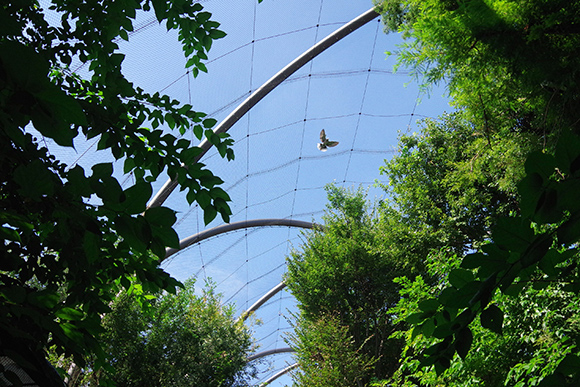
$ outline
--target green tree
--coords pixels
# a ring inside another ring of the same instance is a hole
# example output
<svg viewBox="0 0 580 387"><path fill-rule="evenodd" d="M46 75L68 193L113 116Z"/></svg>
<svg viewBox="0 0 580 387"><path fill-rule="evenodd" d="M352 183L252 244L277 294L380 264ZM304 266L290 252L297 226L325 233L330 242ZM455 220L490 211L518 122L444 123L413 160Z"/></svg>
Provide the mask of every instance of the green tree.
<svg viewBox="0 0 580 387"><path fill-rule="evenodd" d="M357 348L347 326L342 325L336 316L323 315L314 320L297 316L293 332L289 337L290 344L295 348L298 367L292 376L297 386L328 387L345 387L362 386L369 373L372 372L374 362L361 348Z"/></svg>
<svg viewBox="0 0 580 387"><path fill-rule="evenodd" d="M519 185L521 215L500 217L492 228L490 242L482 246L479 251L468 254L461 261L460 267L449 272L446 285L417 312L407 317L407 321L415 325L416 333L433 339L433 344L422 355L421 366L434 365L439 374L451 365L456 353L465 359L472 344L473 330L478 317L482 326L498 334L506 334L504 327L510 319L517 319L534 309L534 300L529 298L530 288L539 289L548 287L549 300L541 303L547 315L564 315L568 303L572 306L570 313L577 315L577 301L574 296L578 290L578 242L580 238L580 207L576 195L580 177L578 162L580 158L580 137L565 132L557 145L555 156L540 152L531 153L525 162L526 175ZM538 353L527 365L520 366L510 375L517 379L541 381L541 385L576 385L580 377L577 371L580 359L575 348L575 339L563 343L574 335L568 333L577 322L565 320L564 324L553 329L558 350L552 358L549 348ZM523 307L517 310L496 301L507 296L524 298ZM543 368L535 365L548 364Z"/></svg>
<svg viewBox="0 0 580 387"><path fill-rule="evenodd" d="M407 343L401 361L401 366L389 384L399 386L496 386L513 385L522 386L535 385L555 370L559 362L577 346L579 337L578 296L564 291L561 284L550 284L540 280L524 290L519 297L510 297L496 294L492 303L505 312L502 334L497 334L482 326L484 322L476 321L461 335L463 345L458 346L458 354L445 371L421 367L420 355L424 349L437 343L436 326L431 319L408 330L397 332L396 337L404 337ZM428 260L429 278L440 278L439 284L428 283L420 275L413 280L403 277L395 280L401 285L401 300L392 311L405 321L412 323L423 314L431 312L437 303L435 299L450 282L457 283L463 274L460 268L461 256L441 251L431 255ZM444 319L444 312L437 315L437 319ZM474 348L468 352L469 345Z"/></svg>
<svg viewBox="0 0 580 387"><path fill-rule="evenodd" d="M469 119L479 132L489 133L502 128L532 132L546 136L572 126L577 128L580 116L576 102L580 88L579 65L580 37L577 18L580 2L564 0L517 0L508 2L499 0L383 0L378 2L382 10L387 31L401 31L408 40L399 50L398 63L409 68L428 85L432 83L447 82L453 104L469 113Z"/></svg>
<svg viewBox="0 0 580 387"><path fill-rule="evenodd" d="M429 252L444 247L450 248L459 254L475 248L488 238L490 228L498 216L519 212L516 183L524 174L523 161L530 150L538 148L537 137L529 134L511 132L486 136L465 119L463 112L442 116L439 121L427 120L422 123L420 133L411 135L400 135L398 142L399 153L379 169L387 182L380 183L387 196L381 209L385 217L392 217L406 229L416 242L422 241L425 246L419 259L426 259Z"/></svg>
<svg viewBox="0 0 580 387"><path fill-rule="evenodd" d="M510 132L487 136L478 132L464 117L463 112L441 117L440 121L427 120L423 122L420 134L401 135L399 141L400 152L380 169L387 182L381 184L388 196L381 207L382 219L380 223L399 224L397 233L407 234L405 242L400 244L403 255L427 263L427 270L414 282L403 278L395 279L401 287L401 299L391 311L402 323L408 315L419 310L417 305L421 300L432 298L446 281L448 273L459 265L460 256L481 246L489 241L491 228L502 215L517 214L519 210L516 182L524 175L523 161L529 150L539 146L536 141L537 137L526 133ZM429 373L418 370L415 355L429 342L412 330L398 332L395 337L407 339L401 365L392 382L400 382L407 377L414 381L441 383L479 383L488 376L498 379L505 378L510 369L508 365L517 363L506 361L502 373L495 371L482 376L486 368L477 371L480 376L476 377L465 367L455 370L450 379L443 381ZM478 353L483 353L482 346L478 346ZM471 366L484 363L470 362ZM488 359L495 360L501 359L496 356ZM493 369L492 365L487 364L489 370Z"/></svg>
<svg viewBox="0 0 580 387"><path fill-rule="evenodd" d="M177 29L189 69L195 74L206 69L204 62L213 40L225 36L201 5L190 0L96 1L53 1L46 13L36 0L3 2L0 8L0 183L0 293L0 355L11 357L34 374L35 365L30 363L50 344L59 353L71 355L80 366L88 354L97 354L97 367L103 363L104 354L95 337L102 331L101 316L110 310L109 304L120 288L129 288L133 282L141 283L146 291L166 290L174 292L179 283L158 267L167 247L178 247L178 237L172 227L175 221L174 210L162 207L147 209L146 205L152 193L152 184L163 171L177 181L191 203L196 200L204 210L207 223L219 213L227 221L229 216L228 195L218 186L223 182L194 160L200 151L187 140L170 133L167 128L176 129L182 134L191 129L200 139L204 133L223 155L232 160L231 140L214 134L210 129L216 121L164 95L147 93L127 80L121 70L124 55L118 51L117 39L129 39L136 13L153 10L159 22L165 22L168 29ZM27 131L29 125L60 146L73 147L73 140L99 139L98 148L109 150L115 158L124 160L124 173L134 175L135 184L124 190L115 177L111 163L96 164L88 174L78 165L71 168L58 160ZM92 75L90 79L83 79L71 72L68 66L73 60L86 64ZM47 23L47 12L57 12L61 22ZM15 380L14 374L0 370L5 377Z"/></svg>
<svg viewBox="0 0 580 387"><path fill-rule="evenodd" d="M248 352L252 349L252 341L249 329L235 318L233 305L223 306L220 295L215 293L214 286L209 283L199 296L195 294L194 281L190 280L175 295L166 293L144 297L136 293L137 287L130 293L125 292L117 297L112 307L112 311L103 318L104 333L100 338L114 372L107 373L102 369L96 372L85 370L84 379L68 386L85 385L111 380L115 386L174 386L178 387L193 386L238 386L247 385L247 379L253 372L246 368ZM146 302L146 308L142 307L141 302Z"/></svg>
<svg viewBox="0 0 580 387"><path fill-rule="evenodd" d="M287 260L288 268L286 279L289 288L297 299L300 315L297 320L298 338L309 337L310 342L315 338L324 342L305 345L302 360L306 363L314 344L327 349L332 348L332 335L325 330L336 331L337 345L350 348L350 353L359 353L353 359L358 359L359 364L367 364L368 371L359 370L355 379L362 385L368 383L372 376L390 375L397 367L396 361L401 350L400 341L388 339L396 327L390 308L395 305L399 298L397 285L392 282L395 277L416 272L416 263L399 253L395 233L387 233L383 227L377 227L379 220L377 213L370 210L364 194L360 189L353 193L332 185L327 187L329 200L328 211L324 217L324 228L307 233L301 251L294 251ZM305 374L313 372L324 375L329 364L339 367L332 370L333 378L338 378L343 371L351 376L343 375L343 381L353 380L352 366L338 365L343 360L329 358L318 368L313 365L303 368L300 380L316 380L315 376ZM328 352L328 356L332 356L337 352ZM318 331L309 334L310 328Z"/></svg>
<svg viewBox="0 0 580 387"><path fill-rule="evenodd" d="M556 303L542 302L549 314L561 309L572 296L564 293L577 291L577 244L580 239L577 192L580 143L577 135L579 121L577 101L580 88L578 82L578 11L580 3L576 1L504 1L484 0L406 1L388 0L383 3L387 28L400 30L413 39L400 52L400 63L411 67L429 83L447 80L454 104L464 110L466 119L473 125L474 133L481 133L491 140L494 135L505 136L509 133L533 133L542 137L542 151L532 152L525 161L523 178L518 185L517 211L510 214L494 214L485 243L463 258L459 267L449 271L444 287L406 320L415 325L414 332L435 341L419 358L422 366L434 365L439 374L454 366L455 353L466 360L474 340L478 317L482 327L499 334L504 332L504 323L534 308L534 298L514 309L504 296L518 297L515 302L530 295L532 284L552 284L547 291L556 297ZM578 383L580 358L575 352L553 358L547 350L538 352L526 363L525 359L510 376L522 384L562 385ZM575 347L558 344L569 350ZM540 338L529 338L539 344ZM550 363L543 369L537 365Z"/></svg>

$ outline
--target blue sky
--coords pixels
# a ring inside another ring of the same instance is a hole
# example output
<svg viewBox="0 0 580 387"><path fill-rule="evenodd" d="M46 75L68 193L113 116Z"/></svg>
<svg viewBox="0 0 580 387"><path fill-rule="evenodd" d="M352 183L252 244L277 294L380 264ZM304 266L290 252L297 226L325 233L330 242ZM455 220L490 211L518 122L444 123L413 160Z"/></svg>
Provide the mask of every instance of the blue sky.
<svg viewBox="0 0 580 387"><path fill-rule="evenodd" d="M228 131L234 140L235 161L227 162L212 150L201 160L224 181L223 187L232 197L233 221L266 218L288 218L319 222L326 203L325 185L332 182L347 187L368 187L371 200L383 193L371 184L380 179L379 167L396 152L398 133L417 130L416 120L423 117L436 117L450 110L442 88L435 89L417 104L418 85L403 71L392 73L395 58L386 56L385 51L395 51L400 36L385 34L377 18L337 43L298 71L273 91ZM129 42L120 42L120 50L127 55L122 67L128 79L150 92L160 91L220 120L226 117L242 100L309 47L372 6L368 0L265 0L259 5L256 0L207 0L201 2L228 35L214 44L207 62L208 74L201 73L195 80L187 71L176 33L159 26L152 13L139 15ZM209 239L174 255L164 267L180 281L196 275L200 286L208 277L216 282L226 301L235 303L239 314L283 279L285 258L292 249L300 249L300 230L283 227L241 230ZM285 347L284 334L289 328L289 310L294 310L294 300L288 292L281 292L255 314L262 323L253 325L259 351ZM204 227L202 213L194 206L189 206L182 193L174 192L164 204L178 211L177 229L181 239L222 223L220 218ZM86 167L98 162L111 161L110 155L95 151L95 143L77 140L74 151L51 148L54 153L61 153L68 163L77 162ZM257 384L293 362L290 355L276 355L262 362ZM323 154L316 148L319 132L324 128L330 139L341 143ZM286 375L274 382L273 387L292 383ZM119 179L129 186L131 177ZM158 189L164 182L163 178L155 184ZM189 132L184 137L194 139Z"/></svg>

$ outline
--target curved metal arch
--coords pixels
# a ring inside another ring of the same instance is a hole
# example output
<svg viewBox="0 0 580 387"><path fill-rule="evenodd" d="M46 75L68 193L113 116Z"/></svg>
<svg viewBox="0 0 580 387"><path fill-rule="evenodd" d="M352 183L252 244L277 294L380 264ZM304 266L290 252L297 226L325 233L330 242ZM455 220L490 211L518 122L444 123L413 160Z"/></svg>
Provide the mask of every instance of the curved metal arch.
<svg viewBox="0 0 580 387"><path fill-rule="evenodd" d="M282 347L284 348L279 348L260 352L250 356L248 356L247 361L249 362L267 356L275 354L284 353L290 353L295 352L295 350L289 347Z"/></svg>
<svg viewBox="0 0 580 387"><path fill-rule="evenodd" d="M213 131L217 134L227 131L247 112L277 86L308 62L334 44L357 29L379 16L374 7L344 25L314 45L281 70L256 90L222 121L216 127ZM148 205L148 208L160 206L177 186L177 181L169 179L151 200ZM203 151L194 159L194 163L199 161L211 147L212 145L205 137L198 146Z"/></svg>
<svg viewBox="0 0 580 387"><path fill-rule="evenodd" d="M269 291L245 311L242 313L238 319L238 321L246 321L252 313L256 311L259 308L272 297L286 287L286 283L282 281L277 285Z"/></svg>
<svg viewBox="0 0 580 387"><path fill-rule="evenodd" d="M264 387L268 385L275 380L281 376L287 373L293 369L298 367L298 363L295 363L287 367L271 377L261 384L260 383L260 387Z"/></svg>
<svg viewBox="0 0 580 387"><path fill-rule="evenodd" d="M256 219L224 224L195 234L181 240L179 248L167 248L164 260L181 250L193 244L217 235L243 228L258 227L285 226L291 227L306 228L310 229L323 227L311 222L290 219L278 218L273 218L271 219Z"/></svg>

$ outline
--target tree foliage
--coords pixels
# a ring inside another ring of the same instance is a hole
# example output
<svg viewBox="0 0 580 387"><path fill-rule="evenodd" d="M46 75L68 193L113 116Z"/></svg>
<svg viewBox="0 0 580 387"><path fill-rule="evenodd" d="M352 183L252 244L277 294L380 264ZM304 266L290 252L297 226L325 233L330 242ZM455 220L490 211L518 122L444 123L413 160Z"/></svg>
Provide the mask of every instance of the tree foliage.
<svg viewBox="0 0 580 387"><path fill-rule="evenodd" d="M577 271L577 243L580 238L578 214L580 210L575 195L580 176L575 164L580 158L580 138L571 134L564 134L558 144L555 156L539 152L531 153L526 162L526 176L519 185L521 200L521 215L500 217L492 230L490 243L483 245L480 251L469 254L461 261L461 267L449 272L447 285L431 300L429 307L408 317L407 321L415 324L419 333L439 340L425 351L422 365L433 365L440 372L449 367L456 353L464 358L472 344L466 337L473 336L470 326L478 316L482 326L498 334L502 334L507 310L503 310L493 301L498 291L507 296L518 296L532 285L540 289L553 283L559 293L566 292L577 293L578 288ZM552 375L543 373L547 381L556 380L562 385L577 383L578 377L575 366L578 359L577 354L569 354L562 362L563 366ZM570 296L557 295L569 301Z"/></svg>
<svg viewBox="0 0 580 387"><path fill-rule="evenodd" d="M387 339L395 328L394 316L389 310L398 300L398 289L393 279L401 275L416 272L415 263L398 254L395 238L396 234L388 234L383 227L378 227L379 217L369 209L364 194L361 190L352 193L332 185L327 187L329 199L328 211L324 218L324 229L314 230L307 234L301 251L294 251L288 259L288 272L285 280L297 300L300 313L297 324L299 338L308 337L309 343L316 339L324 341L316 344L305 344L303 358L306 363L312 345L328 348L332 346L332 336L325 329L336 330L337 345L345 345L361 355L353 356L365 364L373 360L366 373L361 370L359 383L368 383L372 376L390 374L395 370L400 344L397 340ZM310 364L300 380L310 380L309 372L316 372L316 366ZM324 374L326 364L320 364L320 375ZM336 365L340 360L330 358L328 362ZM343 375L348 381L353 378ZM344 371L351 372L347 366ZM310 329L317 332L308 333Z"/></svg>
<svg viewBox="0 0 580 387"><path fill-rule="evenodd" d="M530 150L538 147L537 137L527 134L509 132L487 136L477 130L459 113L442 116L440 121L429 120L423 121L420 134L400 135L398 142L399 154L379 169L387 181L381 184L388 198L384 203L382 210L386 217L396 216L398 222L403 223L416 240L425 239L430 251L445 246L459 253L475 248L487 239L490 227L498 216L519 212L516 183L524 174L523 161ZM425 259L429 251L424 251L420 259Z"/></svg>
<svg viewBox="0 0 580 387"><path fill-rule="evenodd" d="M402 299L393 310L401 319L413 324L409 330L397 332L396 337L405 337L407 344L401 360L401 365L392 381L393 385L404 386L424 385L429 386L491 386L514 385L521 386L536 385L555 370L559 362L578 345L578 296L564 291L562 285L546 283L540 280L523 290L519 297L507 297L497 293L491 302L505 313L501 335L486 328L484 324L492 324L492 320L473 321L469 329L460 334L461 342L457 349L457 354L446 371L421 367L420 355L424 349L438 343L441 330L430 320L415 324L424 313L431 313L438 304L436 298L449 283L459 281L461 257L443 250L430 255L428 262L430 278L440 278L438 283L427 282L421 275L413 280L403 277L396 280L401 286ZM444 310L437 318L444 319L446 315Z"/></svg>
<svg viewBox="0 0 580 387"><path fill-rule="evenodd" d="M374 362L362 348L357 348L355 341L349 332L349 328L343 325L336 316L322 315L315 320L297 316L293 332L289 338L289 342L296 350L296 356L299 369L292 374L296 386L329 387L345 387L362 386L365 380L372 371Z"/></svg>
<svg viewBox="0 0 580 387"><path fill-rule="evenodd" d="M44 11L36 0L4 2L0 7L0 232L3 241L0 245L0 353L15 359L23 359L51 344L61 353L74 356L77 363L84 364L84 356L94 352L102 360L103 354L95 337L102 331L100 316L110 310L109 304L120 287L129 288L133 282L141 283L146 290L166 289L173 292L178 283L157 266L167 247L178 247L178 237L172 227L175 221L174 211L164 207L146 208L152 193L152 183L164 172L177 181L191 203L196 200L204 210L209 223L219 212L226 221L229 217L228 196L219 186L222 181L194 159L201 151L187 140L170 133L167 128L176 129L182 134L192 129L200 140L204 132L224 157L232 159L231 140L210 131L216 121L164 95L147 93L127 80L121 71L124 55L119 50L117 39L129 39L137 12L154 11L159 22L178 31L188 67L194 74L206 70L204 63L213 40L225 36L201 5L190 0L98 1L52 1ZM98 137L98 149L109 150L115 158L124 160L124 173L134 175L135 185L124 189L115 177L111 163L95 164L89 172L78 166L67 166L50 154L30 132L31 126L42 136L63 147L72 147L74 142ZM72 62L86 64L91 73L90 79L83 79L69 70ZM47 12L59 15L61 21L51 24L47 21Z"/></svg>
<svg viewBox="0 0 580 387"><path fill-rule="evenodd" d="M193 386L238 386L247 385L247 379L253 372L246 368L246 357L252 346L252 339L248 329L243 323L235 319L233 306L222 306L220 295L215 293L214 286L209 283L199 296L194 293L194 280L189 280L175 295L167 293L143 297L137 286L129 293L125 292L119 295L112 306L112 311L103 318L104 334L100 337L113 372L106 373L103 369L92 373L90 366L85 372L82 382L69 383L69 386L110 383L116 386L174 386L178 387Z"/></svg>
<svg viewBox="0 0 580 387"><path fill-rule="evenodd" d="M400 31L410 40L397 52L400 65L407 66L426 83L447 82L454 105L469 112L469 118L479 131L489 132L502 128L530 131L547 135L578 124L579 114L577 107L578 92L580 88L579 57L580 41L577 18L580 2L564 0L518 0L514 1L484 0L383 0L378 2L382 10L387 31Z"/></svg>
<svg viewBox="0 0 580 387"><path fill-rule="evenodd" d="M461 114L472 124L474 134L482 134L493 145L495 135L501 144L509 144L509 134L534 134L540 137L542 147L529 154L524 163L514 159L524 170L511 213L493 212L510 201L488 202L476 213L492 216L482 229L488 231L481 244L464 257L435 276L439 287L423 294L424 300L403 300L401 306L414 304L414 312L405 319L414 326L408 336L408 345L431 345L425 350L411 355L422 367L433 366L439 377L457 377L473 364L478 355L533 345L517 354L512 370L496 372L496 382L486 381L490 385L504 382L519 385L576 385L579 379L574 316L577 312L577 246L580 236L576 194L579 175L580 145L577 102L580 89L578 82L578 1L499 1L489 0L453 1L404 1L388 0L383 2L387 29L400 31L415 39L400 50L400 64L410 66L429 83L446 80L454 103L465 111ZM541 326L532 321L522 328L513 323L538 310L545 316ZM429 379L430 368L416 368L411 375L433 384L441 383L441 379ZM405 291L422 288L420 282L405 283ZM501 176L492 176L492 184L501 185ZM530 142L527 149L534 150L539 142ZM489 331L501 337L490 340ZM482 198L473 197L477 206ZM540 333L548 326L546 337Z"/></svg>

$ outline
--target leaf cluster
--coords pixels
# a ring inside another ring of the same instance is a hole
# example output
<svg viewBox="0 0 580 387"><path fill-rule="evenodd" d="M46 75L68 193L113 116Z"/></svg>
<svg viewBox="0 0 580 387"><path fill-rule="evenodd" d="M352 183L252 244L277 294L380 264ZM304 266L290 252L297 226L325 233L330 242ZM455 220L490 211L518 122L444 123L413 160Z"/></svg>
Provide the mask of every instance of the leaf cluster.
<svg viewBox="0 0 580 387"><path fill-rule="evenodd" d="M168 29L177 29L188 63L194 73L207 70L203 64L212 41L225 35L200 4L189 0L171 1L52 1L47 11L43 10L35 0L3 3L0 8L0 232L4 242L0 246L0 311L1 353L19 359L42 353L47 346L54 346L59 354L72 355L80 366L88 354L97 354L96 368L102 365L104 354L96 338L102 331L101 316L110 311L109 305L120 288L130 288L134 282L141 283L147 291L167 290L173 293L180 284L158 267L167 247L178 247L179 239L173 228L176 213L167 207L146 208L152 193L152 183L165 171L184 190L190 203L197 201L203 209L208 223L219 213L226 222L231 212L228 205L229 197L219 186L223 181L197 161L200 150L188 141L170 133L166 129L176 129L182 134L191 128L199 139L205 134L225 158L233 159L232 140L211 130L216 121L164 95L147 93L127 80L121 71L124 55L120 53L116 38L129 39L137 12L153 10L160 22L165 21ZM133 175L135 184L124 189L116 178L111 162L94 165L89 173L79 166L67 166L59 161L28 132L30 127L59 146L72 147L74 140L98 138L98 149L110 151L116 159L124 159L124 173ZM69 70L72 62L89 65L91 79L83 79ZM49 12L59 14L60 22L50 24L46 19Z"/></svg>
<svg viewBox="0 0 580 387"><path fill-rule="evenodd" d="M551 1L535 0L502 1L498 0L383 0L377 3L382 12L387 31L400 31L408 40L398 51L399 65L410 69L419 78L423 78L425 88L434 83L446 82L454 104L468 113L477 130L489 132L501 129L508 129L545 135L548 145L563 127L577 126L579 117L576 107L580 79L578 75L579 41L577 17L580 2L560 0Z"/></svg>
<svg viewBox="0 0 580 387"><path fill-rule="evenodd" d="M294 386L312 386L343 387L362 386L372 370L374 362L362 348L357 348L355 340L350 335L348 327L344 326L336 316L327 315L315 320L297 318L293 332L287 339L296 351L296 358L299 370L293 372Z"/></svg>
<svg viewBox="0 0 580 387"><path fill-rule="evenodd" d="M394 233L392 239L387 229L378 226L379 217L370 210L363 191L350 192L332 185L327 187L330 208L324 218L325 222L323 230L314 230L307 234L301 251L295 251L287 258L288 270L285 281L298 302L301 323L314 325L300 326L305 332L332 317L346 330L347 336L352 338L354 348L369 359L374 359L373 367L364 372L363 382L367 383L373 375L391 374L396 367L395 360L400 350L400 342L388 338L395 326L390 308L395 305L399 297L397 285L392 282L393 278L415 271L415 266L404 257L399 256ZM333 345L330 341L319 345Z"/></svg>
<svg viewBox="0 0 580 387"><path fill-rule="evenodd" d="M539 152L530 154L526 162L526 176L519 185L522 212L520 216L500 218L492 230L492 240L477 252L469 254L462 260L461 267L449 272L448 285L421 312L410 315L407 321L415 325L420 332L441 340L425 351L423 365L433 365L441 372L449 367L455 353L465 358L472 344L471 324L478 316L482 327L502 335L505 316L504 311L492 300L498 290L505 295L516 296L532 283L537 290L546 287L551 283L561 284L561 291L577 294L577 243L580 239L579 216L580 207L576 199L572 199L580 174L576 164L580 157L580 137L565 132L560 139L554 156ZM575 354L569 354L563 361L563 369L556 369L554 374L546 378L546 383L555 378L562 383L576 383L578 373L565 365L576 360ZM434 328L431 334L423 328L428 325Z"/></svg>
<svg viewBox="0 0 580 387"><path fill-rule="evenodd" d="M395 332L395 337L404 337L407 343L401 358L401 365L390 382L398 386L431 385L467 386L534 385L553 372L566 355L572 352L578 341L577 295L564 291L561 284L542 283L541 289L530 286L523 290L518 298L495 294L492 303L504 311L502 335L498 334L483 326L491 321L485 319L473 321L470 327L471 336L465 333L455 355L447 369L443 370L436 367L422 367L421 361L424 349L439 344L442 330L438 323L449 321L449 308L442 307L438 298L451 281L457 284L461 277L456 270L461 263L461 257L443 250L429 257L428 271L431 278L441 278L436 285L419 276L412 280L405 278L395 279L401 286L401 299L392 312L412 324L410 330ZM432 319L420 320L427 315L432 315ZM468 343L473 348L467 352Z"/></svg>
<svg viewBox="0 0 580 387"><path fill-rule="evenodd" d="M528 151L535 148L533 136L510 132L488 136L476 130L464 117L461 112L442 116L440 121L424 120L420 133L399 136L399 154L379 169L385 177L385 182L379 184L390 198L383 202L382 212L388 217L397 217L415 236L415 240L427 240L431 250L446 246L460 254L478 246L488 238L489 229L498 216L519 212L516 182L524 175L523 162ZM420 258L426 259L428 251Z"/></svg>
<svg viewBox="0 0 580 387"><path fill-rule="evenodd" d="M242 323L236 321L232 306L222 305L220 294L215 293L214 285L209 282L200 294L195 294L194 281L189 279L176 294L139 294L136 290L119 294L112 306L112 311L103 320L104 331L100 338L103 343L112 371L94 371L90 367L84 370L83 383L111 383L116 386L239 386L246 385L253 372L247 365L246 356L253 346L249 329ZM145 313L142 303L147 303Z"/></svg>

